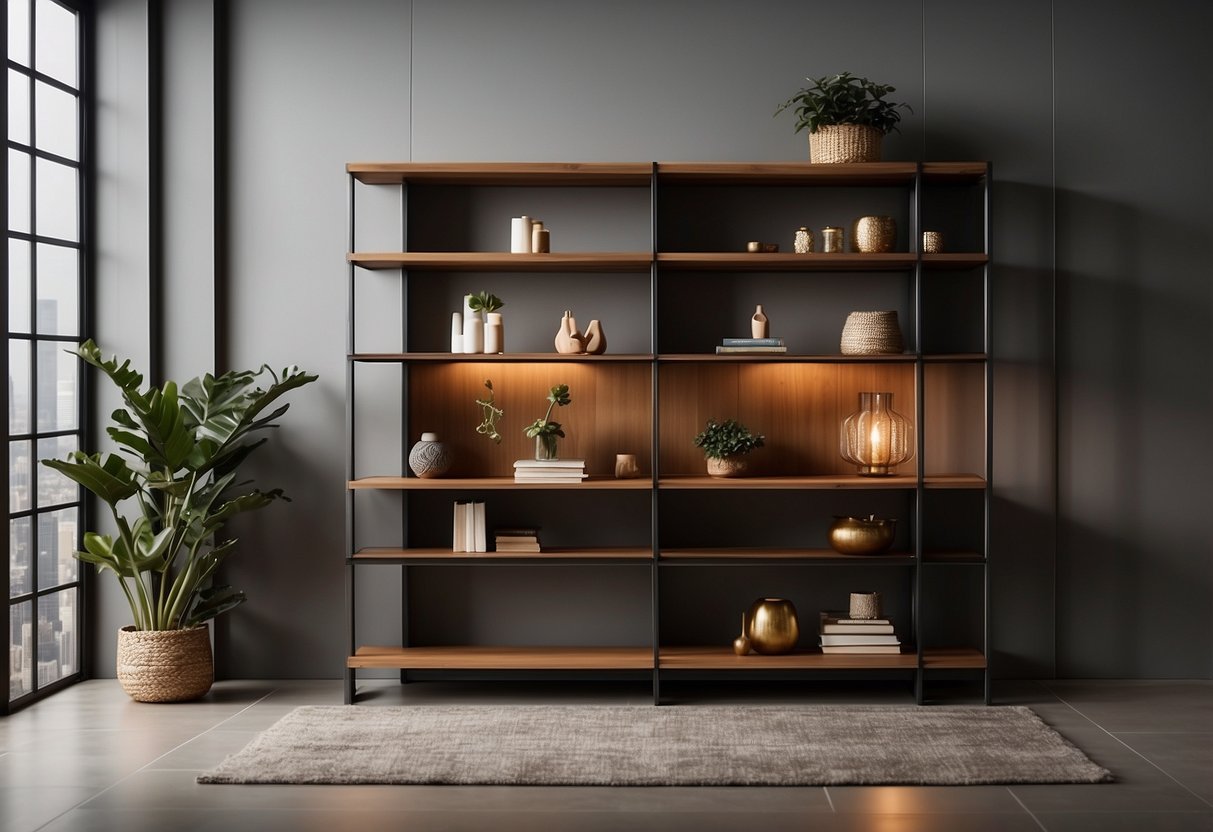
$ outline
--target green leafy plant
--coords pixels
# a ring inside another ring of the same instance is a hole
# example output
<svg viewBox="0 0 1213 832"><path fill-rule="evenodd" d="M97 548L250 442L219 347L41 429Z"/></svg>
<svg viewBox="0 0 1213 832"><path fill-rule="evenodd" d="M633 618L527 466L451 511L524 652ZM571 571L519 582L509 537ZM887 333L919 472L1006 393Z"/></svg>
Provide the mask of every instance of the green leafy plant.
<svg viewBox="0 0 1213 832"><path fill-rule="evenodd" d="M253 438L289 410L287 403L265 412L281 395L318 379L294 366L276 373L264 364L258 371L234 371L192 379L180 387L173 381L140 391L144 377L130 367L130 361L105 360L96 344L89 339L73 352L110 379L120 391L124 405L113 412L107 432L123 455L74 452L65 460L47 459L40 461L95 494L111 511L118 537L87 531L78 559L114 573L130 605L136 630L169 630L196 626L244 602L245 594L228 586L211 586L212 578L219 565L234 552L236 539L216 540L224 523L239 513L259 509L285 497L281 489L262 491L235 480L237 467L268 438ZM271 381L265 388L255 385L264 374Z"/></svg>
<svg viewBox="0 0 1213 832"><path fill-rule="evenodd" d="M485 379L484 386L488 392L484 398L475 400L476 405L481 408L482 420L476 429L477 433L485 436L498 444L502 441L502 437L497 430L496 423L499 418L504 415L504 410L495 406L493 385L490 379Z"/></svg>
<svg viewBox="0 0 1213 832"><path fill-rule="evenodd" d="M550 419L554 407L565 407L571 403L568 384L562 384L551 388L546 399L549 403L545 416L536 420L524 429L525 435L530 438L542 437L544 443L550 450L554 451L555 445L555 437L563 438L565 434L560 423Z"/></svg>
<svg viewBox="0 0 1213 832"><path fill-rule="evenodd" d="M901 118L898 108L912 109L907 104L884 101L884 96L895 91L895 86L874 83L865 78L855 76L848 71L836 75L804 79L812 85L803 88L776 109L775 116L795 106L796 133L807 127L810 133L815 132L821 127L840 124L854 124L870 126L885 134L896 130Z"/></svg>
<svg viewBox="0 0 1213 832"><path fill-rule="evenodd" d="M473 311L482 311L486 313L493 312L503 307L504 303L501 299L490 293L482 291L482 292L470 295L468 303L469 308Z"/></svg>
<svg viewBox="0 0 1213 832"><path fill-rule="evenodd" d="M705 430L695 437L694 444L703 450L706 458L723 459L732 456L746 454L764 445L764 435L753 435L747 427L732 419L719 423L714 419L708 419Z"/></svg>

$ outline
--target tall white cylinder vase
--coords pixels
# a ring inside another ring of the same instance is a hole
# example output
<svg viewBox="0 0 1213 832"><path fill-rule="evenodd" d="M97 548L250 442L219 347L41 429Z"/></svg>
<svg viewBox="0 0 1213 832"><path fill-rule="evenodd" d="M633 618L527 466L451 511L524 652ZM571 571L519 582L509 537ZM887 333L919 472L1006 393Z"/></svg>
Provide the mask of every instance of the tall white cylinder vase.
<svg viewBox="0 0 1213 832"><path fill-rule="evenodd" d="M455 354L463 353L463 327L462 314L459 312L452 313L450 336L450 351Z"/></svg>
<svg viewBox="0 0 1213 832"><path fill-rule="evenodd" d="M524 216L511 218L511 253L531 253L532 221L530 217Z"/></svg>
<svg viewBox="0 0 1213 832"><path fill-rule="evenodd" d="M471 317L465 316L463 334L463 353L468 354L481 354L484 350L484 323L477 313L471 313Z"/></svg>

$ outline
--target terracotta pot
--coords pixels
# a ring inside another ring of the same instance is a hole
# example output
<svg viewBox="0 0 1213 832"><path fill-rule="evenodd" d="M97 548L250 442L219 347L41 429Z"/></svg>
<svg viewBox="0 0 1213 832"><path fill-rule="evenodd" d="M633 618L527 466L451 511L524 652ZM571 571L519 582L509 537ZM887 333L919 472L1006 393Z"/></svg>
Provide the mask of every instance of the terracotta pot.
<svg viewBox="0 0 1213 832"><path fill-rule="evenodd" d="M213 680L213 664L208 625L188 629L153 631L140 631L131 626L121 628L118 634L116 670L121 685L131 698L140 702L176 702L196 699L208 693Z"/></svg>

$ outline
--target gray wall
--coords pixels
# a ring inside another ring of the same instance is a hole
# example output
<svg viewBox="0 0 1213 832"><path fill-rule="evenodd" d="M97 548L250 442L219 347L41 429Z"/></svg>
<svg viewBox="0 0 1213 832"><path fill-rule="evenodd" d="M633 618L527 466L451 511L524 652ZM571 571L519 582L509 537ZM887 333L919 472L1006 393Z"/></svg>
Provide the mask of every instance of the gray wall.
<svg viewBox="0 0 1213 832"><path fill-rule="evenodd" d="M1210 237L1210 71L1195 42L1210 22L1203 2L1164 2L1141 28L1139 4L1118 0L1092 8L1078 0L877 2L854 7L822 2L498 2L262 0L231 3L230 50L219 58L230 74L229 193L222 230L210 223L206 174L169 153L164 297L191 335L187 343L162 344L169 372L193 374L220 353L234 366L302 364L323 379L303 392L253 472L262 483L286 485L295 499L239 525L243 551L227 575L252 598L218 627L218 671L227 676L332 677L343 667L343 448L346 160L777 160L806 158L805 138L770 113L805 77L847 69L892 84L915 111L885 146L888 159L992 159L995 166L996 343L994 620L997 674L1005 676L1213 676L1213 534L1195 506L1210 459L1210 268L1197 254ZM147 162L138 157L141 79L123 50L140 42L138 1L110 0L101 9L102 204L123 208L131 222L102 224L99 292L146 292L149 276L139 267ZM168 40L198 27L191 48L166 49L166 87L193 98L167 108L166 135L194 150L205 169L213 91L209 22L184 0L165 4ZM394 571L361 576L362 627L368 640L396 638L400 587ZM147 354L146 327L106 302L98 319L98 337L107 348ZM375 216L359 246L392 245L401 219L389 197L360 191L359 209ZM1155 112L1183 112L1193 133L1142 160L1138 142ZM390 328L399 300L390 275L367 279L371 315ZM490 594L496 571L466 575L468 597ZM220 229L231 250L207 272L206 247ZM1161 103L1146 105L1160 86L1141 66L1173 69ZM225 292L228 310L212 330L198 324ZM385 407L398 395L398 379L380 383ZM110 650L111 632L97 633L99 656ZM105 619L120 618L107 594L101 604ZM379 452L398 460L399 445Z"/></svg>

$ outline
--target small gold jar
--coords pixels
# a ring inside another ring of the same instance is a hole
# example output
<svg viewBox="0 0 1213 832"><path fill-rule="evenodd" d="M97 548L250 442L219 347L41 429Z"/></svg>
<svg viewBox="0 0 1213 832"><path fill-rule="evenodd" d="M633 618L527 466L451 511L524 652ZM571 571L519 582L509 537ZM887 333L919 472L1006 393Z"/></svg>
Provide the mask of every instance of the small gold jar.
<svg viewBox="0 0 1213 832"><path fill-rule="evenodd" d="M939 231L924 231L922 237L922 249L924 253L942 253L944 244L943 237L943 233Z"/></svg>
<svg viewBox="0 0 1213 832"><path fill-rule="evenodd" d="M812 231L805 227L799 227L794 235L794 241L793 248L795 253L800 254L812 253L814 249L814 241Z"/></svg>
<svg viewBox="0 0 1213 832"><path fill-rule="evenodd" d="M863 216L855 220L852 233L852 244L854 251L862 253L884 253L892 250L896 237L896 221L890 216Z"/></svg>
<svg viewBox="0 0 1213 832"><path fill-rule="evenodd" d="M822 253L840 253L844 251L844 230L840 227L834 227L830 226L822 229Z"/></svg>

